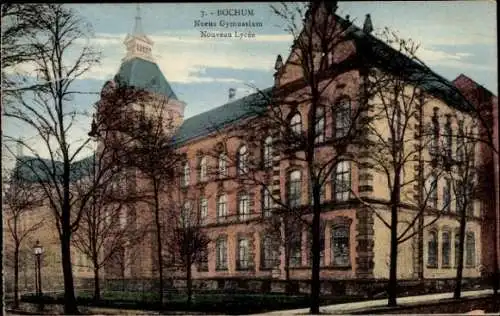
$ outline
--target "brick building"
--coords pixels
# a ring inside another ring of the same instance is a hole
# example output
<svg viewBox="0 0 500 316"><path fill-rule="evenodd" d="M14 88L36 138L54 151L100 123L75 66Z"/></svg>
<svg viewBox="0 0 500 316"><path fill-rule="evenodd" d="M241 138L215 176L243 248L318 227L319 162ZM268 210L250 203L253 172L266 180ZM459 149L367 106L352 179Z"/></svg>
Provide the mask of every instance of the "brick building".
<svg viewBox="0 0 500 316"><path fill-rule="evenodd" d="M273 91L286 88L292 94L300 90L301 70L293 53L277 69L274 86L184 120L185 103L180 101L152 57L153 43L144 33L140 25L140 18L136 18L136 29L125 39L126 55L116 76L105 84L103 91L119 83L148 91L153 97L165 100L174 123L174 141L179 152L185 154L182 183L182 192L192 192L196 199L190 202L196 205L210 240L206 262L193 268L193 278L198 279L252 279L256 280L285 279L285 259L283 248L269 241L263 220L274 206L267 193L283 200L289 199L291 190L295 189L294 198L298 204L308 205L311 197L306 170L278 156L267 156L265 148L272 148L272 135L262 139L262 147L252 159L268 160L272 176L272 193L268 193L259 186L242 185L238 180L237 166L225 165L227 157L236 157L254 150L241 140L234 140L224 143L224 133L244 121L253 119L252 104L262 102ZM383 223L391 218L388 208L380 208L378 215L357 201L353 195L368 199L382 201L390 196L383 174L364 166L340 162L334 169L331 181L325 183L324 190L321 237L322 253L321 278L327 280L383 280L388 278L390 232ZM449 199L450 186L445 179L433 179L436 189L434 209L444 209L445 199L449 200L449 211L413 237L399 246L398 278L403 280L428 279L452 279L456 273L456 243L459 224L456 209L456 199ZM480 278L483 267L488 271L492 271L494 263L491 259L491 241L498 240L498 158L490 165L493 191L487 198L475 200L467 217L464 278ZM460 89L480 89L490 102L495 123L498 127L498 109L496 97L463 75L448 84L431 83L420 88L427 101L422 108L421 124L437 124L438 128L458 130L461 121L469 122L470 116L453 97L453 83ZM361 56L372 62L379 70L390 72L391 62L386 57L398 53L370 34L370 27L360 29L338 16L333 16L340 28L349 28L352 38L343 45L334 59ZM364 77L359 68L342 73L323 91L333 109L324 112L324 139L332 138L340 127L335 121L335 105L356 106L356 95L360 90ZM152 278L156 277L153 236L148 236L139 246L125 250L121 255L124 261L133 254L135 258L118 274L127 279ZM310 279L310 237L304 226L293 244L289 266L291 280L306 280ZM303 103L294 109L283 109L297 129L307 130L308 104ZM404 193L412 197L402 201L401 220L411 221L414 215L412 204L419 196L415 192L424 188L416 188ZM483 146L476 156L478 162L495 160L491 150ZM419 166L409 164L403 172L405 179L415 179ZM136 213L146 221L149 213L146 207L137 204ZM90 271L75 267L75 278L90 277ZM458 152L458 144L450 143L450 152ZM219 155L208 154L207 148L214 149ZM75 252L75 261L86 261ZM116 273L105 273L104 277L117 277ZM206 170L216 170L220 173L214 176ZM147 105L135 108L148 112ZM136 187L144 187L148 184L136 182ZM444 80L432 72L426 74ZM329 148L320 148L327 156ZM415 72L423 71L415 65ZM433 154L425 151L426 158ZM141 177L131 177L137 182ZM58 249L56 239L53 249ZM365 26L372 21L368 17ZM498 132L495 137L498 146Z"/></svg>

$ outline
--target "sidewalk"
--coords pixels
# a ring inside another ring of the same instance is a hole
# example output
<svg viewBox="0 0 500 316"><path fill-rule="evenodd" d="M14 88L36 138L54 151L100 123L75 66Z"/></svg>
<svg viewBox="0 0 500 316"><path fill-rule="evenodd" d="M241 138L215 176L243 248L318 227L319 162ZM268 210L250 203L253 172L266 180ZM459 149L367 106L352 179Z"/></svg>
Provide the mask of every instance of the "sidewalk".
<svg viewBox="0 0 500 316"><path fill-rule="evenodd" d="M387 299L379 299L377 300L363 301L359 302L338 304L325 306L320 307L320 313L331 314L347 314L366 311L368 312L372 309L382 308L387 306ZM453 298L453 293L449 293L431 294L418 296L402 297L397 299L398 306L406 306L417 305L420 303L433 303L445 299L449 299ZM302 308L304 309L286 310L264 313L254 315L303 315L309 313L309 308ZM488 295L492 295L494 290L488 289L487 290L467 291L462 292L462 297L476 297Z"/></svg>

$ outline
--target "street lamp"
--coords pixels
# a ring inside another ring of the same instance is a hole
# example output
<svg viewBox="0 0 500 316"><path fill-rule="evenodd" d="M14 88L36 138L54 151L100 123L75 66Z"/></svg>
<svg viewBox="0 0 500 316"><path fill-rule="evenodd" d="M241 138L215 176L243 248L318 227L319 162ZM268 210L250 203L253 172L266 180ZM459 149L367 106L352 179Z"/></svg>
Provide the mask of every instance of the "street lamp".
<svg viewBox="0 0 500 316"><path fill-rule="evenodd" d="M43 248L40 244L39 240L37 240L35 245L33 248L34 254L36 257L36 268L35 275L36 291L38 296L42 295L41 274L41 256L43 253Z"/></svg>

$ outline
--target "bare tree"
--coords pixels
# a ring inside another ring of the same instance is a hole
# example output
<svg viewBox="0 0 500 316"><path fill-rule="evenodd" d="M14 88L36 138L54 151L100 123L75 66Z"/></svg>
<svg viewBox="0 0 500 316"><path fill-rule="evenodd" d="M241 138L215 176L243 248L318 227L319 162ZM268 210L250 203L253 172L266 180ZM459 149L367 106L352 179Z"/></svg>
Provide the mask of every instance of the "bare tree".
<svg viewBox="0 0 500 316"><path fill-rule="evenodd" d="M24 141L17 141L13 136L6 137L23 145L35 157L25 161L24 166L34 174L52 210L60 239L65 293L65 313L74 314L78 312L74 291L70 249L72 234L77 230L82 214L75 211L75 204L77 200L71 191L72 165L88 142L88 138L79 142L73 143L69 136L74 132L76 119L81 113L71 103L75 94L84 93L73 89L73 83L99 61L99 55L90 47L85 45L81 47L78 41L88 36L88 31L81 21L71 9L59 4L47 4L45 10L39 11L40 18L38 23L39 31L35 37L28 38L34 48L34 72L37 89L31 90L24 90L16 94L15 101L4 108L4 114L7 119L17 120L27 128L34 131L49 158L44 159L39 151Z"/></svg>
<svg viewBox="0 0 500 316"><path fill-rule="evenodd" d="M179 188L175 188L169 199L167 215L169 226L166 233L167 252L174 260L174 264L179 264L186 274L187 296L187 303L191 305L192 295L192 268L194 264L201 265L206 263L208 254L208 245L210 241L203 226L204 216L200 207L200 196L197 194L191 194L186 191L182 192Z"/></svg>
<svg viewBox="0 0 500 316"><path fill-rule="evenodd" d="M164 272L164 240L162 233L167 225L165 212L166 208L162 200L168 195L170 182L175 179L176 173L181 157L174 146L172 136L175 126L178 122L177 117L168 108L169 96L154 95L144 92L142 98L137 98L136 107L130 107L123 112L124 120L121 120L122 124L103 124L113 131L128 145L123 146L123 153L121 161L127 168L137 173L137 178L147 183L139 189L137 193L140 197L141 201L150 207L151 213L155 247L159 282L159 304L163 304ZM103 120L105 116L101 113Z"/></svg>
<svg viewBox="0 0 500 316"><path fill-rule="evenodd" d="M217 151L223 150L227 155L228 165L235 172L228 177L236 177L241 184L256 185L270 192L277 211L290 211L310 229L312 237L311 313L319 313L320 267L320 222L323 188L339 162L353 160L356 144L362 143L366 113L365 91L360 83L364 73L355 54L349 32L350 22L337 19L334 14L337 8L335 3L315 2L306 6L282 4L272 8L274 13L284 20L286 30L293 38L292 52L285 66L280 56L276 63L276 84L273 90L259 91L257 100L247 100L252 104L232 127L214 128L219 141L222 145ZM291 181L285 194L275 193L280 188L272 183L274 169L279 170L285 166L301 170L295 181ZM344 99L334 87L340 81L344 86ZM273 154L265 153L266 145L271 145ZM309 192L309 200L306 204L302 192ZM339 190L348 183L338 183ZM244 144L235 152L231 148ZM270 143L264 144L268 138Z"/></svg>
<svg viewBox="0 0 500 316"><path fill-rule="evenodd" d="M83 204L81 224L74 237L73 243L78 250L90 259L94 274L94 300L100 300L100 271L115 258L116 254L124 249L126 244L129 250L142 240L144 229L136 222L135 205L137 198L135 192L135 183L125 180L131 177L124 168L117 163L120 159L112 159L112 152L116 146L111 146L110 142L102 143L91 159L86 159L86 164L83 168L87 176L76 183L74 192L80 197L91 195L90 200Z"/></svg>
<svg viewBox="0 0 500 316"><path fill-rule="evenodd" d="M460 299L461 295L462 279L464 264L464 260L466 232L466 225L469 218L474 217L474 208L475 200L480 197L484 187L480 185L481 175L484 170L477 157L478 142L476 137L479 127L479 123L473 118L467 117L458 121L458 132L455 137L457 144L457 150L455 158L450 160L449 177L453 183L453 189L454 193L457 198L456 208L459 219L459 234L458 253L454 253L457 258L457 269L454 293L454 299ZM475 258L470 258L475 262Z"/></svg>
<svg viewBox="0 0 500 316"><path fill-rule="evenodd" d="M35 209L43 204L43 200L42 195L36 183L31 182L31 179L24 179L17 168L10 177L9 186L5 192L4 198L5 208L3 212L6 217L6 222L9 234L11 238L13 251L12 258L12 265L14 269L14 306L16 309L19 305L19 280L20 252L26 239L43 226L45 220L41 219L34 221L28 221L28 218Z"/></svg>

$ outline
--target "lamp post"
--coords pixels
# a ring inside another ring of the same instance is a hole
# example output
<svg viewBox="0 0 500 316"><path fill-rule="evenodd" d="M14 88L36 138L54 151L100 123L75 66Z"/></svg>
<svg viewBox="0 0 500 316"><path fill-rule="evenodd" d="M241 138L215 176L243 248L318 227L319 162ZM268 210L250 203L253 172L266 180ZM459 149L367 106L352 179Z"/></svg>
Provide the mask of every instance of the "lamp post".
<svg viewBox="0 0 500 316"><path fill-rule="evenodd" d="M42 296L41 272L41 256L43 253L43 248L40 244L39 240L37 240L33 250L36 257L36 266L35 275L36 291L38 296Z"/></svg>

